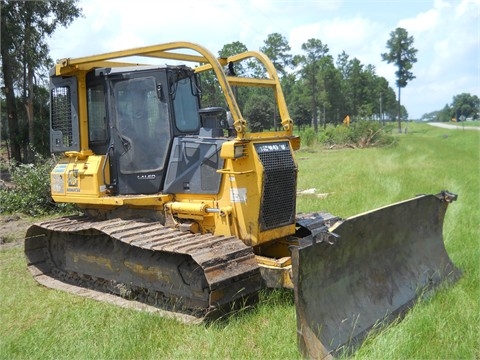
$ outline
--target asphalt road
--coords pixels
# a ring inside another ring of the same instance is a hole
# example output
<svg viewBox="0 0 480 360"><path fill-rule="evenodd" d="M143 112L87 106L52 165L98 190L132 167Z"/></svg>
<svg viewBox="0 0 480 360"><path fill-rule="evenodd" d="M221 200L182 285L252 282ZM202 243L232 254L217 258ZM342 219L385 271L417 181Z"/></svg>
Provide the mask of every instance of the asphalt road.
<svg viewBox="0 0 480 360"><path fill-rule="evenodd" d="M468 126L460 125L456 125L447 123L429 122L427 123L430 125L435 126L443 128L453 129L468 130L475 130L480 131L480 127Z"/></svg>

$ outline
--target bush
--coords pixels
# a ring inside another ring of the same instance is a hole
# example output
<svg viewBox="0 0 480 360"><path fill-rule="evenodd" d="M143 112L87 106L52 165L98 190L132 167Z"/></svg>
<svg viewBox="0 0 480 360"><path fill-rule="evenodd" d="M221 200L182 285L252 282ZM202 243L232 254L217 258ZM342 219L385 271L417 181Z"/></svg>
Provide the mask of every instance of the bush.
<svg viewBox="0 0 480 360"><path fill-rule="evenodd" d="M339 126L329 126L325 131L325 137L324 144L328 146L338 145L341 146L345 146L351 143L351 128L341 125Z"/></svg>
<svg viewBox="0 0 480 360"><path fill-rule="evenodd" d="M385 127L380 124L380 122L374 121L358 121L353 124L351 128L352 132L351 137L351 143L361 148L368 147L389 145L393 144L396 140L391 134L392 128L391 124Z"/></svg>
<svg viewBox="0 0 480 360"><path fill-rule="evenodd" d="M10 165L8 169L11 175L11 179L15 186L10 188L5 187L0 189L0 213L13 213L17 212L32 216L44 215L72 210L73 206L66 204L56 204L51 197L50 192L50 173L55 164L54 158L46 159L37 154L35 155L35 164L30 164Z"/></svg>
<svg viewBox="0 0 480 360"><path fill-rule="evenodd" d="M316 135L313 129L311 128L309 128L305 130L301 137L301 140L304 146L310 146L314 145L315 141Z"/></svg>
<svg viewBox="0 0 480 360"><path fill-rule="evenodd" d="M321 138L323 144L327 146L352 147L357 147L362 148L369 147L390 145L396 143L396 138L391 135L392 126L382 126L379 122L371 121L360 121L353 123L349 128L343 125L335 126L330 126L326 129L324 134Z"/></svg>

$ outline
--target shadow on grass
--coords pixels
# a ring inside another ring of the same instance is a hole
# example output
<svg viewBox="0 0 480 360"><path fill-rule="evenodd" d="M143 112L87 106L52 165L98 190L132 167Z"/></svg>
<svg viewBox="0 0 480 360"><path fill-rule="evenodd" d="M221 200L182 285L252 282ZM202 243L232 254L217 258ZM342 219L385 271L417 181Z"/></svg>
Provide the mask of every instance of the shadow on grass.
<svg viewBox="0 0 480 360"><path fill-rule="evenodd" d="M232 321L236 321L246 316L255 315L260 309L260 307L295 307L294 292L290 289L262 289L259 293L254 296L250 296L239 300L222 308L218 309L210 316L206 318L204 322L207 327L213 326L223 328L227 327Z"/></svg>

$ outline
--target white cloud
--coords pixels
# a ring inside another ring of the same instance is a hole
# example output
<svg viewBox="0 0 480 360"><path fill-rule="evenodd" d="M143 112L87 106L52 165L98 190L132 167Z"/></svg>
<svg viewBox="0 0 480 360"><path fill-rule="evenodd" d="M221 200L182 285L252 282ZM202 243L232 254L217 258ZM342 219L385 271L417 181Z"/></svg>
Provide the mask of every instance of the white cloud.
<svg viewBox="0 0 480 360"><path fill-rule="evenodd" d="M376 37L381 27L376 23L364 18L358 16L350 19L337 17L335 18L301 26L295 28L290 31L290 43L293 44L292 49L295 52L300 52L301 44L306 42L310 38L316 38L329 47L331 55L335 57L344 51L352 58L356 57L368 63L367 59L372 59L372 55L380 57L379 53L372 54L372 48L378 48L379 43Z"/></svg>
<svg viewBox="0 0 480 360"><path fill-rule="evenodd" d="M451 103L454 96L464 92L480 95L478 67L480 60L479 15L479 1L464 0L459 2L455 1L435 1L433 8L425 13L418 14L415 18L402 20L398 25L406 28L415 40L414 45L418 50L417 56L418 60L411 71L418 77L405 87L405 100L411 109L425 109L415 113L417 117L422 115L423 113L441 109L446 103Z"/></svg>
<svg viewBox="0 0 480 360"><path fill-rule="evenodd" d="M433 30L439 26L443 20L442 18L442 12L447 11L452 6L446 2L442 0L435 0L433 8L425 12L420 13L413 18L402 19L398 24L398 26L406 29L412 34L416 36L420 35L422 33Z"/></svg>
<svg viewBox="0 0 480 360"><path fill-rule="evenodd" d="M66 29L59 29L49 43L53 58L76 57L146 45L175 41L187 41L199 43L215 54L226 44L236 41L242 42L250 49L258 49L270 33L278 32L288 40L294 54L301 54L301 45L311 38L316 38L329 47L331 55L335 58L344 50L351 58L357 58L365 65L371 64L375 66L379 75L385 77L395 89L394 66L381 60L381 53L386 52L386 45L390 32L397 27L405 27L414 40L418 60L412 70L416 77L402 92L402 102L412 116L419 117L424 113L440 109L458 93L469 92L479 95L480 33L480 0L421 0L413 2L382 2L371 0L350 1L326 0L179 0L162 2L121 0L113 1L81 0L80 4L86 17L75 21Z"/></svg>

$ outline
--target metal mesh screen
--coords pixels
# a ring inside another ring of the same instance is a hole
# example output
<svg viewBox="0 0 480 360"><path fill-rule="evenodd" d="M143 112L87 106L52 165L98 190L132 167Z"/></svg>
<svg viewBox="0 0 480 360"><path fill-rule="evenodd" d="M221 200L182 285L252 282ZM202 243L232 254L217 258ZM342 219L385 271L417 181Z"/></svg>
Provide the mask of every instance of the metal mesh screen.
<svg viewBox="0 0 480 360"><path fill-rule="evenodd" d="M62 134L63 146L68 147L72 146L73 142L72 111L71 113L71 94L70 89L67 85L63 87L56 87L51 90L51 125L53 130L57 131L61 131Z"/></svg>
<svg viewBox="0 0 480 360"><path fill-rule="evenodd" d="M274 228L291 224L295 221L296 193L296 177L297 171L295 163L292 156L288 142L278 142L280 143L256 144L256 150L264 168L264 180L263 185L262 208L260 215L261 230L268 230Z"/></svg>

